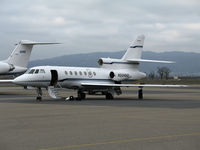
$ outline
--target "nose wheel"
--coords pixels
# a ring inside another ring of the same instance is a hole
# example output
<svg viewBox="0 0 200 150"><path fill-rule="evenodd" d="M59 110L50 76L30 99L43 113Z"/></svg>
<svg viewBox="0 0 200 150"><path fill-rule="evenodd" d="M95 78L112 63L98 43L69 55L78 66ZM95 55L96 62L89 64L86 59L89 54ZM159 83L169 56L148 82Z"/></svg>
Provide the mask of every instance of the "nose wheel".
<svg viewBox="0 0 200 150"><path fill-rule="evenodd" d="M42 97L41 96L37 96L36 99L37 103L38 102L42 101Z"/></svg>
<svg viewBox="0 0 200 150"><path fill-rule="evenodd" d="M41 88L37 88L37 90L36 91L38 96L36 98L37 103L38 102L42 101L42 89Z"/></svg>

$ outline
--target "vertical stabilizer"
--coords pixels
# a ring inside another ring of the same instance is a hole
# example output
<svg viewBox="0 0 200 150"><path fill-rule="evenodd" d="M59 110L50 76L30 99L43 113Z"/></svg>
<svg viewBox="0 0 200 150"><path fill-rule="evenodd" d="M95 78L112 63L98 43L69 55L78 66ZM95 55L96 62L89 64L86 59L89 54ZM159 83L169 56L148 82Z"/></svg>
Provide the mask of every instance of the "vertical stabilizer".
<svg viewBox="0 0 200 150"><path fill-rule="evenodd" d="M129 59L139 59L141 58L143 46L145 37L144 35L139 35L137 38L130 46L127 50L125 54L122 58L123 61L125 61Z"/></svg>
<svg viewBox="0 0 200 150"><path fill-rule="evenodd" d="M58 43L41 42L36 42L25 40L20 41L18 44L17 44L15 48L11 54L8 58L8 59L3 62L7 62L7 63L15 66L22 67L26 68L28 64L31 53L33 46L33 45L37 45L54 44L60 44Z"/></svg>

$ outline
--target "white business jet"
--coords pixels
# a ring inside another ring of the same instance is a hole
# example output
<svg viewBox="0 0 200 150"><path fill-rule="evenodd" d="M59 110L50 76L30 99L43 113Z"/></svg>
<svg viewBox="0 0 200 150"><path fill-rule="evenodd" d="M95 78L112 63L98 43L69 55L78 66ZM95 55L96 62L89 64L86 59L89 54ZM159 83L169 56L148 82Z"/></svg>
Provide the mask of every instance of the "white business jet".
<svg viewBox="0 0 200 150"><path fill-rule="evenodd" d="M122 82L127 81L133 81L147 77L145 73L139 71L139 66L140 62L145 62L168 63L174 63L170 61L149 60L141 59L141 57L145 35L140 35L131 45L127 50L124 56L120 59L104 58L100 58L98 62L100 67L99 68L77 67L72 67L50 66L44 66L34 67L30 69L24 74L14 79L13 83L26 87L33 87L37 89L37 93L38 95L36 99L40 101L42 98L42 88L47 88L50 96L55 99L60 98L57 92L57 88L66 88L78 90L77 95L78 95L76 99L79 100L85 99L86 94L91 94L95 95L100 94L105 95L106 99L113 99L115 94L119 95L122 94L121 87L139 87L138 98L142 100L143 96L142 87L186 87L183 85L163 85L141 84L126 84ZM75 98L71 95L68 99L71 100Z"/></svg>
<svg viewBox="0 0 200 150"><path fill-rule="evenodd" d="M0 61L0 75L6 75L13 74L24 73L27 69L27 67L31 53L33 46L34 45L38 45L55 44L59 44L59 43L41 42L36 42L27 40L23 40L18 43L13 51L10 56L6 60Z"/></svg>

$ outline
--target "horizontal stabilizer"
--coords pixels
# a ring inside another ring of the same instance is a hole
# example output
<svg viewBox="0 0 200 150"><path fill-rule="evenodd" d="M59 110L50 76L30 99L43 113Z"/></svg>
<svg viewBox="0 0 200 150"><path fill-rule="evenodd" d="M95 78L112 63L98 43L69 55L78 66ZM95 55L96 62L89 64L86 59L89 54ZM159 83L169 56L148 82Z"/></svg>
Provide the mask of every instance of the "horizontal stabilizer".
<svg viewBox="0 0 200 150"><path fill-rule="evenodd" d="M159 63L176 63L173 61L168 61L154 60L140 59L129 59L126 61L131 62L146 62Z"/></svg>
<svg viewBox="0 0 200 150"><path fill-rule="evenodd" d="M180 87L189 87L186 85L166 85L152 84L111 84L107 83L109 84L105 83L83 83L80 85L85 86L92 86L107 87L169 87L173 88Z"/></svg>
<svg viewBox="0 0 200 150"><path fill-rule="evenodd" d="M20 44L25 45L42 45L55 44L60 44L62 43L52 42L38 42L26 40L22 40L20 43Z"/></svg>

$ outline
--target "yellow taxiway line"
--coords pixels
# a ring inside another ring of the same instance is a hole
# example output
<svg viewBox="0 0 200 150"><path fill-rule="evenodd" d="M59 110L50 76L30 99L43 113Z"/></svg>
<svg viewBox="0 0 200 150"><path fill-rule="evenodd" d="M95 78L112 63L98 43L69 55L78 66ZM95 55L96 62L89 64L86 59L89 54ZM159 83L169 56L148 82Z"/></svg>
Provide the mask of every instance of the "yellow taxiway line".
<svg viewBox="0 0 200 150"><path fill-rule="evenodd" d="M174 135L160 136L151 137L141 138L136 138L121 140L117 140L104 142L100 142L87 144L83 144L71 145L58 147L50 148L44 148L38 150L62 150L76 148L81 148L95 146L101 145L114 144L128 143L131 142L143 141L156 140L165 139L172 138L181 137L196 136L200 136L200 133L190 133L188 134L178 134Z"/></svg>

